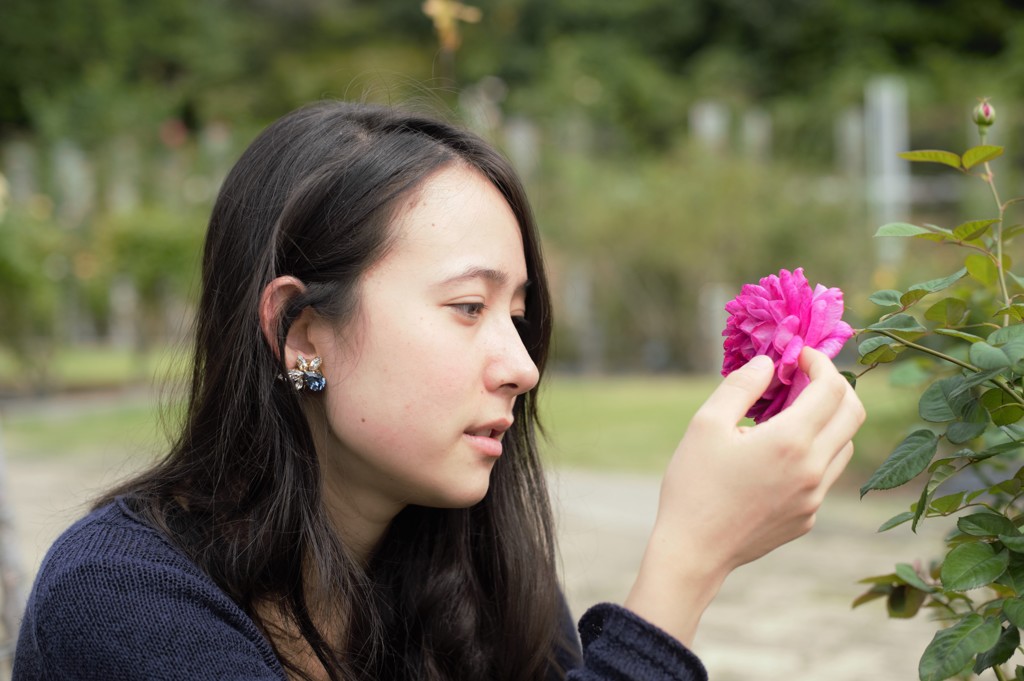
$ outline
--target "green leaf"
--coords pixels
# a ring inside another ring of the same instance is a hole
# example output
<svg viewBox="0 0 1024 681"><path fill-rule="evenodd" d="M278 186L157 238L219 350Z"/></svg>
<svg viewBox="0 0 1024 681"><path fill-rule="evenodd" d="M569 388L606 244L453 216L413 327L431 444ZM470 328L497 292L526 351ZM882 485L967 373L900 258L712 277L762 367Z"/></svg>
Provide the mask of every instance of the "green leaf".
<svg viewBox="0 0 1024 681"><path fill-rule="evenodd" d="M957 467L951 464L965 457L958 453L951 457L945 458L933 461L929 466L928 470L932 473L932 477L927 484L929 491L933 491L942 483L957 472ZM968 449L964 449L959 452L972 452Z"/></svg>
<svg viewBox="0 0 1024 681"><path fill-rule="evenodd" d="M950 275L922 282L911 286L908 290L925 290L931 293L940 291L948 288L968 274L966 268L962 268Z"/></svg>
<svg viewBox="0 0 1024 681"><path fill-rule="evenodd" d="M909 223L896 222L886 224L879 227L874 236L877 237L908 237L923 234L930 234L929 230Z"/></svg>
<svg viewBox="0 0 1024 681"><path fill-rule="evenodd" d="M982 237L991 227L1000 220L996 219L986 219L966 222L956 227L953 231L954 237L961 241L969 241Z"/></svg>
<svg viewBox="0 0 1024 681"><path fill-rule="evenodd" d="M981 405L980 401L968 393L964 393L964 397L969 399L962 409L959 419L948 427L945 435L948 441L954 444L962 444L980 436L987 429L989 421L988 411Z"/></svg>
<svg viewBox="0 0 1024 681"><path fill-rule="evenodd" d="M988 425L987 420L984 422L971 422L957 421L949 425L946 432L946 437L952 444L963 444L981 436L987 429Z"/></svg>
<svg viewBox="0 0 1024 681"><path fill-rule="evenodd" d="M1024 224L1019 223L1008 226L1004 226L1002 232L1004 243L1007 242L1018 234L1024 231Z"/></svg>
<svg viewBox="0 0 1024 681"><path fill-rule="evenodd" d="M919 522L923 516L928 507L929 502L933 489L929 489L930 482L922 489L917 502L911 506L914 513L913 516L911 530L916 533Z"/></svg>
<svg viewBox="0 0 1024 681"><path fill-rule="evenodd" d="M961 158L956 154L951 152L940 150L915 150L897 154L902 158L914 162L927 162L943 164L958 169L961 167Z"/></svg>
<svg viewBox="0 0 1024 681"><path fill-rule="evenodd" d="M926 584L913 567L909 564L905 563L898 563L895 569L896 575L907 584L924 592L930 593L936 590L933 586Z"/></svg>
<svg viewBox="0 0 1024 681"><path fill-rule="evenodd" d="M899 577L894 572L889 574L871 576L857 580L857 583L864 584L887 585L895 584L899 582Z"/></svg>
<svg viewBox="0 0 1024 681"><path fill-rule="evenodd" d="M973 457L976 460L983 460L1007 453L1016 452L1021 449L1021 445L1015 442L1006 442L990 447L980 452Z"/></svg>
<svg viewBox="0 0 1024 681"><path fill-rule="evenodd" d="M966 302L960 299L952 297L947 297L933 304L925 313L925 319L949 326L956 326L962 323L967 315L967 306Z"/></svg>
<svg viewBox="0 0 1024 681"><path fill-rule="evenodd" d="M937 334L953 337L973 343L984 340L984 339L978 336L964 332L952 329L946 329L940 328L935 330L936 335Z"/></svg>
<svg viewBox="0 0 1024 681"><path fill-rule="evenodd" d="M971 395L960 390L965 380L961 375L956 375L937 380L925 389L919 401L919 415L924 420L937 423L958 420L966 413L966 409L971 399Z"/></svg>
<svg viewBox="0 0 1024 681"><path fill-rule="evenodd" d="M926 333L927 329L920 324L912 315L906 314L897 314L869 326L867 330L885 330L907 340L912 340Z"/></svg>
<svg viewBox="0 0 1024 681"><path fill-rule="evenodd" d="M1003 426L1015 423L1024 417L1024 408L1003 390L999 388L992 388L984 393L979 400L988 411L993 423L997 426Z"/></svg>
<svg viewBox="0 0 1024 681"><path fill-rule="evenodd" d="M1003 146L987 145L979 145L967 150L962 156L963 168L969 169L981 163L989 161L1002 155L1004 150Z"/></svg>
<svg viewBox="0 0 1024 681"><path fill-rule="evenodd" d="M938 438L931 430L922 429L914 432L904 439L881 465L859 491L862 498L869 490L879 490L895 488L906 483L925 470L937 450Z"/></svg>
<svg viewBox="0 0 1024 681"><path fill-rule="evenodd" d="M911 306L929 294L930 292L926 290L917 288L910 288L900 298L900 304L903 309L905 309Z"/></svg>
<svg viewBox="0 0 1024 681"><path fill-rule="evenodd" d="M992 648L978 655L973 671L978 675L993 666L1003 664L1011 658L1020 643L1019 631L1016 626L1010 626L1003 629L998 641Z"/></svg>
<svg viewBox="0 0 1024 681"><path fill-rule="evenodd" d="M989 257L976 253L972 253L965 258L965 265L969 275L986 286L992 286L996 284L998 280L998 271L996 266Z"/></svg>
<svg viewBox="0 0 1024 681"><path fill-rule="evenodd" d="M965 495L965 491L960 491L935 499L929 504L929 508L941 515L948 515L960 509L962 503Z"/></svg>
<svg viewBox="0 0 1024 681"><path fill-rule="evenodd" d="M1000 328L990 334L986 339L989 344L996 346L1000 346L1004 345L1012 340L1017 339L1024 338L1024 324L1015 324Z"/></svg>
<svg viewBox="0 0 1024 681"><path fill-rule="evenodd" d="M1007 571L997 579L997 583L1011 590L1016 595L1024 594L1024 557L1017 554L1013 554Z"/></svg>
<svg viewBox="0 0 1024 681"><path fill-rule="evenodd" d="M893 586L887 598L887 612L890 618L897 618L906 619L914 617L927 598L927 593L907 585Z"/></svg>
<svg viewBox="0 0 1024 681"><path fill-rule="evenodd" d="M950 394L950 398L955 397L974 387L981 385L1002 374L1007 370L1003 369L995 369L971 374L963 378L963 382L961 386L955 389Z"/></svg>
<svg viewBox="0 0 1024 681"><path fill-rule="evenodd" d="M891 362L895 360L900 352L906 349L906 346L886 336L877 336L866 340L858 346L859 362L866 365Z"/></svg>
<svg viewBox="0 0 1024 681"><path fill-rule="evenodd" d="M969 352L969 358L972 364L983 370L992 370L1012 367L1013 363L1002 350L991 345L985 342L979 342L971 345Z"/></svg>
<svg viewBox="0 0 1024 681"><path fill-rule="evenodd" d="M1014 496L1019 493L1024 486L1019 479L1014 478L1012 479L1004 480L990 487L989 490L990 494L1004 494Z"/></svg>
<svg viewBox="0 0 1024 681"><path fill-rule="evenodd" d="M944 681L960 672L971 660L976 655L992 648L998 640L1001 633L1001 627L998 619L991 618L985 619L974 613L970 613L954 625L937 632L923 653L918 669L920 681Z"/></svg>
<svg viewBox="0 0 1024 681"><path fill-rule="evenodd" d="M1002 350L1016 367L1024 358L1024 337L1016 337L1001 346Z"/></svg>
<svg viewBox="0 0 1024 681"><path fill-rule="evenodd" d="M946 556L941 569L940 577L944 590L962 592L988 585L1005 572L1009 562L1010 555L1008 551L996 552L991 545L979 541L955 546Z"/></svg>
<svg viewBox="0 0 1024 681"><path fill-rule="evenodd" d="M1010 519L1003 515L987 510L960 517L957 522L957 526L960 531L971 536L986 537L995 537L1001 534L1012 535L1020 533Z"/></svg>
<svg viewBox="0 0 1024 681"><path fill-rule="evenodd" d="M996 317L1006 315L1010 316L1018 322L1024 321L1024 304L1012 304L1012 305L1001 308L995 311L992 316Z"/></svg>
<svg viewBox="0 0 1024 681"><path fill-rule="evenodd" d="M1020 598L1008 599L1003 602L1003 611L1007 619L1015 626L1020 628L1024 628L1024 599Z"/></svg>
<svg viewBox="0 0 1024 681"><path fill-rule="evenodd" d="M852 388L856 389L857 381L857 375L850 371L844 370L839 373L845 378Z"/></svg>
<svg viewBox="0 0 1024 681"><path fill-rule="evenodd" d="M906 511L898 514L887 520L878 528L877 532L881 533L907 522L915 516L914 512Z"/></svg>
<svg viewBox="0 0 1024 681"><path fill-rule="evenodd" d="M890 289L888 290L881 290L874 293L869 296L868 300L880 306L884 307L898 305L900 304L899 300L902 292Z"/></svg>
<svg viewBox="0 0 1024 681"><path fill-rule="evenodd" d="M879 598L888 597L895 587L891 584L875 584L866 592L855 599L851 604L851 608L855 608L868 602L875 600Z"/></svg>
<svg viewBox="0 0 1024 681"><path fill-rule="evenodd" d="M1016 553L1024 553L1024 537L1020 536L1019 531L1015 534L1002 534L998 536L998 539L1010 550Z"/></svg>

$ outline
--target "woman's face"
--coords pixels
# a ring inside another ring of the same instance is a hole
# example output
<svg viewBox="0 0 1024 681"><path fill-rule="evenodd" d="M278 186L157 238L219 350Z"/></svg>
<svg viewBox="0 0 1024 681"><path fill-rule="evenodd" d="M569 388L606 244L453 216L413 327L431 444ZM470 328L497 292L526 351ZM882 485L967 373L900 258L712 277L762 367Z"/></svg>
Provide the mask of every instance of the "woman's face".
<svg viewBox="0 0 1024 681"><path fill-rule="evenodd" d="M328 489L346 504L359 504L362 514L375 507L387 513L411 504L438 507L469 507L484 498L492 468L502 454L501 435L511 424L515 397L535 387L539 373L517 333L516 320L524 315L527 272L519 225L505 200L491 183L473 169L454 164L434 174L398 208L393 246L362 278L359 311L341 330L324 328L323 370L328 386L324 393L326 420L320 440Z"/></svg>

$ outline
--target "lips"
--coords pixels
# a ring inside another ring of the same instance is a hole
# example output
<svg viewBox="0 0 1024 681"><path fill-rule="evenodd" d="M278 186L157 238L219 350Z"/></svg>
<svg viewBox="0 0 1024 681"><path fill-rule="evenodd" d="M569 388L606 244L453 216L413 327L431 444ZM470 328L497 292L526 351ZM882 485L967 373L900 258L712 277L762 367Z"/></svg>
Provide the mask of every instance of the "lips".
<svg viewBox="0 0 1024 681"><path fill-rule="evenodd" d="M487 437L500 439L503 434L502 430L490 428L485 428L477 430L467 431L467 434L478 437Z"/></svg>
<svg viewBox="0 0 1024 681"><path fill-rule="evenodd" d="M503 435L512 425L512 419L502 419L496 421L472 427L464 432L464 436L474 448L483 454L490 457L499 457L503 451L501 440Z"/></svg>

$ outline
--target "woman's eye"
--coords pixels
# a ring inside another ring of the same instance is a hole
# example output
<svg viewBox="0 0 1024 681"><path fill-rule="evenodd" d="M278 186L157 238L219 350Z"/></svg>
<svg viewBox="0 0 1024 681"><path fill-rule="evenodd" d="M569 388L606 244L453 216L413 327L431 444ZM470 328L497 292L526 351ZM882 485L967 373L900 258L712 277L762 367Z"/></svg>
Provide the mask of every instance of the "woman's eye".
<svg viewBox="0 0 1024 681"><path fill-rule="evenodd" d="M481 302L472 302L470 303L460 303L452 305L459 313L468 318L477 318L486 308L485 304Z"/></svg>

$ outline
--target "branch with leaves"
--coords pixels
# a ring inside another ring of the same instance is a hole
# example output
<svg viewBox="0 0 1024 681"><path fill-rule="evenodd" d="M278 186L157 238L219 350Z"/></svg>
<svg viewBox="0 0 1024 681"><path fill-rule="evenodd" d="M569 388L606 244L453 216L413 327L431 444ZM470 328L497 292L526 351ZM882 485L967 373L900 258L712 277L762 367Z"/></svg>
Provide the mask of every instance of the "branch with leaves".
<svg viewBox="0 0 1024 681"><path fill-rule="evenodd" d="M1024 281L1012 272L1006 245L1024 230L1024 225L1006 225L1007 209L1024 198L1001 200L991 162L1003 155L1004 147L985 144L986 133L995 120L995 109L983 99L973 112L981 143L960 154L939 150L918 150L900 154L912 162L941 164L988 184L996 214L948 228L930 224L891 223L880 227L875 236L905 238L960 248L965 254L962 267L955 272L898 290L878 290L868 299L886 310L877 321L860 331L859 355L865 371L912 356L931 378L918 401L919 416L927 425L906 436L860 490L862 497L870 491L892 489L923 478L922 492L909 509L884 522L879 532L909 524L913 532L925 518L956 518L956 526L947 537L947 554L926 568L901 562L892 573L861 580L871 588L854 602L854 607L884 597L890 617L911 618L924 608L932 608L941 627L922 655L919 666L920 681L936 681L990 672L997 679L1024 679L1024 666L1017 665L1012 673L1005 667L1020 646L1020 631L1024 626L1024 469L1021 460L1024 433ZM942 492L952 479L959 479L955 491Z"/></svg>

